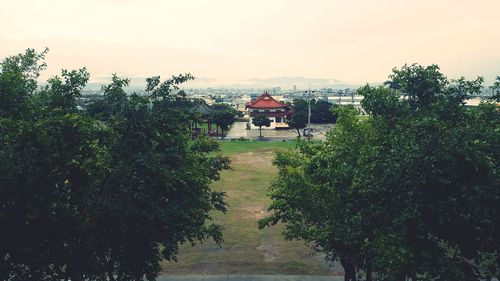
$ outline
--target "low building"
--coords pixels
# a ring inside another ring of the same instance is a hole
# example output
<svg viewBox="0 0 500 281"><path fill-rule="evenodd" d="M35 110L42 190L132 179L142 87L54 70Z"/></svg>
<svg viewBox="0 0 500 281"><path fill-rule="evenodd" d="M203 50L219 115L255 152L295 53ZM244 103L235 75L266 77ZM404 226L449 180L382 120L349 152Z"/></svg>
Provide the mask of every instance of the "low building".
<svg viewBox="0 0 500 281"><path fill-rule="evenodd" d="M245 109L248 110L249 121L249 125L250 129L258 129L258 127L253 125L252 121L254 117L262 115L268 117L271 121L271 127L262 127L268 129L288 129L288 125L285 121L290 118L293 113L293 109L287 104L278 101L268 94L268 92L264 92L264 93L254 100L250 101L245 104Z"/></svg>

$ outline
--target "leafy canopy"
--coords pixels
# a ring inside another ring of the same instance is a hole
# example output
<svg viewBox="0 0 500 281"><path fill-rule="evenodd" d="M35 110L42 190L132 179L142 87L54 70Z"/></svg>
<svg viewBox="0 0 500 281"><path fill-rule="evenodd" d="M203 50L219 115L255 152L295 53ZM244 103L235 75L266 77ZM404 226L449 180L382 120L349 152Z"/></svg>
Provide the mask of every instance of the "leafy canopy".
<svg viewBox="0 0 500 281"><path fill-rule="evenodd" d="M287 121L288 126L292 129L295 129L297 132L299 138L301 136L300 131L300 129L302 129L306 127L307 125L307 116L304 112L300 111L293 114L291 119Z"/></svg>
<svg viewBox="0 0 500 281"><path fill-rule="evenodd" d="M157 77L147 79L147 96L126 93L125 88L130 80L113 75L111 84L103 87L104 98L82 109L76 105L89 76L85 69L70 71L63 70L60 77L52 77L44 87L37 88L36 78L44 67L42 60L45 52L38 54L31 49L23 54L6 59L1 63L0 82L0 99L9 103L9 107L0 106L0 226L0 240L0 280L155 280L160 270L161 259L175 260L179 245L212 239L218 243L222 242L221 226L211 222L210 211L225 211L224 194L210 190L209 183L219 178L219 171L228 168L229 160L216 154L219 144L203 137L192 142L189 137L189 102L183 93L177 91L179 84L193 78L189 75L175 76L163 82Z"/></svg>
<svg viewBox="0 0 500 281"><path fill-rule="evenodd" d="M337 118L336 114L331 111L335 106L326 101L313 99L311 101L311 123L335 123ZM308 101L305 99L295 99L293 102L294 114L298 114L305 115L307 120L308 110Z"/></svg>
<svg viewBox="0 0 500 281"><path fill-rule="evenodd" d="M263 115L259 115L254 117L253 116L252 121L253 125L260 127L259 128L260 137L262 137L262 126L269 127L270 127L271 123L271 120L267 117Z"/></svg>
<svg viewBox="0 0 500 281"><path fill-rule="evenodd" d="M211 117L214 123L221 128L222 132L222 137L224 137L224 131L230 130L229 129L229 127L236 121L237 117L241 116L241 113L228 104L219 103L212 106L214 110Z"/></svg>
<svg viewBox="0 0 500 281"><path fill-rule="evenodd" d="M300 144L297 149L278 153L274 161L279 174L270 189L272 201L269 209L273 211L270 216L260 221L260 228L281 222L285 223L284 237L290 239L301 239L328 254L328 259L339 261L344 268L347 280L481 280L500 276L500 188L500 179L498 171L500 131L498 105L487 101L475 107L464 106L465 99L481 91L482 77L472 81L462 79L448 81L435 65L427 67L413 65L393 70L392 83L401 85L400 92L408 98L402 99L394 89L366 85L357 91L364 96L362 107L372 116L365 120L358 120L354 107L341 107L335 110L339 115L336 128L329 134L325 143Z"/></svg>

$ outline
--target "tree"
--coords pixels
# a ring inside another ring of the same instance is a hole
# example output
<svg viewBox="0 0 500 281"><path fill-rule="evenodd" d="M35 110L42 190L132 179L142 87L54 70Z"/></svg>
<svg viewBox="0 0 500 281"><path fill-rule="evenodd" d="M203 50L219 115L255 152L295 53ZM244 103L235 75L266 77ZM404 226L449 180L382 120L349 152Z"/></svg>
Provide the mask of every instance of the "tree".
<svg viewBox="0 0 500 281"><path fill-rule="evenodd" d="M308 102L306 99L300 98L298 99L294 99L293 102L293 108L296 114L298 112L304 112L307 116L308 108ZM314 99L310 101L312 102L310 103L314 103Z"/></svg>
<svg viewBox="0 0 500 281"><path fill-rule="evenodd" d="M48 50L47 48L39 54L33 49L27 49L24 54L20 54L13 56L4 59L0 65L1 76L0 77L0 117L5 117L18 118L26 111L30 109L26 108L30 105L28 101L30 97L37 88L37 84L36 80L39 76L41 71L45 69L46 65L43 61Z"/></svg>
<svg viewBox="0 0 500 281"><path fill-rule="evenodd" d="M262 126L268 127L271 125L271 121L268 117L261 115L259 115L255 117L252 120L253 125L258 126L259 128L259 137L262 138L262 130L261 132Z"/></svg>
<svg viewBox="0 0 500 281"><path fill-rule="evenodd" d="M500 76L497 76L495 82L489 87L492 91L492 99L498 101L496 102L500 102Z"/></svg>
<svg viewBox="0 0 500 281"><path fill-rule="evenodd" d="M301 137L300 130L301 129L305 128L307 124L307 116L302 112L297 112L292 116L291 120L290 120L287 122L289 127L296 130L299 138Z"/></svg>
<svg viewBox="0 0 500 281"><path fill-rule="evenodd" d="M128 101L127 95L124 88L129 86L130 80L126 78L121 78L114 74L112 76L112 82L108 85L102 86L101 91L103 94L104 98L101 100L94 101L87 105L86 110L88 113L97 118L103 120L107 120L113 116L121 114L125 108Z"/></svg>
<svg viewBox="0 0 500 281"><path fill-rule="evenodd" d="M214 104L213 107L214 110L212 114L212 119L215 124L221 128L221 137L224 138L224 131L227 131L232 124L236 121L237 116L240 116L240 113L229 105L227 104Z"/></svg>
<svg viewBox="0 0 500 281"><path fill-rule="evenodd" d="M389 76L390 80L387 82L400 88L404 95L408 97L410 105L414 107L425 106L431 103L439 96L443 94L443 90L447 86L448 82L445 76L439 71L439 67L433 64L425 67L417 64L407 65L406 64L400 69L394 68L393 73Z"/></svg>
<svg viewBox="0 0 500 281"><path fill-rule="evenodd" d="M315 101L311 105L311 122L318 123L335 123L337 118L337 115L332 111L336 106L331 104L326 101L320 100Z"/></svg>
<svg viewBox="0 0 500 281"><path fill-rule="evenodd" d="M76 109L76 101L89 76L85 69L74 71L62 71L62 78L52 77L46 86L37 91L32 77L38 77L37 69L41 69L37 53L29 51L25 54L3 60L0 75L0 94L11 101L12 109L2 110L0 117L0 225L9 227L0 227L0 280L155 280L160 270L159 264L162 259L175 260L179 244L196 242L211 238L221 243L221 226L211 223L210 211L225 211L224 193L210 191L209 183L219 178L219 171L228 168L228 159L212 153L218 149L218 144L206 137L190 142L188 118L189 111L185 105L189 103L183 94L175 91L178 84L190 79L189 75L174 77L163 82L157 77L148 79L147 91L152 97L126 96L123 89L128 80L114 76L112 83L104 88L107 109L106 114L92 114ZM25 66L19 71L10 71L16 68L10 64Z"/></svg>
<svg viewBox="0 0 500 281"><path fill-rule="evenodd" d="M375 272L378 280L487 280L500 274L500 255L498 239L500 211L500 178L497 172L500 130L498 109L494 103L483 103L477 107L469 108L464 105L464 100L480 91L481 78L471 81L463 79L445 81L435 67L424 67L413 65L410 72L406 66L394 72L405 93L412 96L407 100L400 100L396 93L387 88L364 86L357 91L365 97L361 105L372 117L362 121L357 118L354 108L338 107L339 118L337 127L328 135L326 143L302 144L294 151L280 152L273 162L278 168L278 176L271 187L271 215L260 222L260 228L281 222L285 223L284 236L289 239L302 239L328 254L329 260L339 260L344 267L347 280L358 280L358 271L364 280L372 280ZM419 83L414 77L424 79Z"/></svg>
<svg viewBox="0 0 500 281"><path fill-rule="evenodd" d="M326 101L320 100L311 99L311 122L316 123L335 123L337 118L336 114L331 111L335 107ZM295 114L300 113L304 114L307 119L308 111L308 101L304 99L294 99L293 104Z"/></svg>
<svg viewBox="0 0 500 281"><path fill-rule="evenodd" d="M37 93L36 78L44 67L45 63L39 63L45 53L38 54L33 50L29 50L24 54L5 59L2 63L0 94L11 98L12 110L4 111L0 119L0 201L0 225L10 225L0 229L0 257L0 278L12 280L48 280L55 279L59 276L71 277L75 280L79 280L75 265L80 257L77 244L81 244L73 234L87 232L90 208L88 204L96 194L97 183L106 169L106 163L102 158L107 149L105 145L109 140L109 130L86 116L77 113L75 100L78 96L87 76L85 70L71 72L63 71L62 78L56 77L50 79L47 86ZM74 253L75 259L67 258ZM12 67L11 62L21 68Z"/></svg>
<svg viewBox="0 0 500 281"><path fill-rule="evenodd" d="M357 161L362 142L363 126L356 117L357 111L351 107L341 107L338 126L332 133L336 137L330 137L327 143L313 143L309 145L301 142L295 151L279 151L273 163L278 169L278 176L270 188L272 202L269 209L273 211L271 215L259 222L259 227L271 226L281 221L286 224L283 234L286 239L301 239L315 248L328 254L330 261L339 260L344 268L346 280L356 280L357 271L365 261L369 259L370 254L366 248L363 230L363 221L352 212L357 205L353 198L349 196L352 191L350 187L352 175L355 171L353 166ZM341 163L346 163L343 169L334 168ZM325 170L324 165L332 165L331 169ZM331 181L336 182L335 188L331 188Z"/></svg>

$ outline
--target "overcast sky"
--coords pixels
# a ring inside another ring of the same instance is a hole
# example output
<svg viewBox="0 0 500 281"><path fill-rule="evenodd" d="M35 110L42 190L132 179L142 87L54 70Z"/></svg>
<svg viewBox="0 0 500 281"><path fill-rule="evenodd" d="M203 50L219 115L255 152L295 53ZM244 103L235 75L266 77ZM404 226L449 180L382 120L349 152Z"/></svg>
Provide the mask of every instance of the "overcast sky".
<svg viewBox="0 0 500 281"><path fill-rule="evenodd" d="M59 73L60 68L74 69L85 66L90 70L92 82L103 82L113 73L134 78L190 72L198 78L197 86L248 84L282 79L292 84L294 77L301 81L311 81L313 88L315 81L356 84L385 81L393 67L415 62L426 65L436 63L449 78L484 76L489 84L496 75L500 75L500 0L350 0L134 0L0 0L0 58L15 54L27 48L43 49L46 45L50 50L47 60L49 66L43 78Z"/></svg>

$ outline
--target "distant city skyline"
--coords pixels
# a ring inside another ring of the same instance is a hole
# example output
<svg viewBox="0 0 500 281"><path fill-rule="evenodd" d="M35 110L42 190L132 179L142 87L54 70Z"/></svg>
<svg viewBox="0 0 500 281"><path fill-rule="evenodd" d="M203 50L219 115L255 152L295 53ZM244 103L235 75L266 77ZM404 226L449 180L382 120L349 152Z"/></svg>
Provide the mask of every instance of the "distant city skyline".
<svg viewBox="0 0 500 281"><path fill-rule="evenodd" d="M314 88L384 82L393 67L400 67L406 63L437 64L448 78L485 76L485 87L492 83L496 75L500 75L500 27L500 0L468 1L464 0L352 1L328 0L240 0L188 0L178 1L132 0L19 0L13 1L1 0L0 23L3 27L0 31L0 58L16 54L27 48L34 48L41 52L45 46L50 49L47 59L48 67L41 80L60 73L60 69L74 69L86 66L90 73L92 83L108 83L112 73L131 78L138 85L145 77L157 75L167 78L175 74L189 72L199 79L184 87L262 87L304 88L310 85Z"/></svg>

